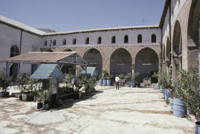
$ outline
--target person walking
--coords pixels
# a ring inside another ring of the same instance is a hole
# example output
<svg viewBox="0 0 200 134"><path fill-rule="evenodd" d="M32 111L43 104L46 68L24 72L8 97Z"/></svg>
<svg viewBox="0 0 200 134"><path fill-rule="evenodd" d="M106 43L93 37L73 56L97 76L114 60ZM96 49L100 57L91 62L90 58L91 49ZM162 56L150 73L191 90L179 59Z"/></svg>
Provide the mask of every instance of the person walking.
<svg viewBox="0 0 200 134"><path fill-rule="evenodd" d="M119 79L118 74L115 78L116 85L116 89L119 89L119 83L120 77Z"/></svg>

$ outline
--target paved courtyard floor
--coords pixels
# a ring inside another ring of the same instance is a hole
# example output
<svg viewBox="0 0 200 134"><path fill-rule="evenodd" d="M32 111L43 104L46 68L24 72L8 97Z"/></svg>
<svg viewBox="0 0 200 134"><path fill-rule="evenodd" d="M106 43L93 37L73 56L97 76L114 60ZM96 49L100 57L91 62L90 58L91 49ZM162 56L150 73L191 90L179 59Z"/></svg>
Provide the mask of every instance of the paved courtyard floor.
<svg viewBox="0 0 200 134"><path fill-rule="evenodd" d="M47 111L36 109L36 102L24 102L12 97L8 98L0 98L0 134L35 134L39 133L44 134L48 133L49 134L194 134L195 128L195 123L185 118L174 117L170 110L170 105L167 105L162 98L163 96L158 89L148 88L135 88L121 87L119 91L113 88L115 87L105 87L97 86L96 88L97 92L92 94L92 96L84 96L83 99L70 99L63 101L59 108Z"/></svg>

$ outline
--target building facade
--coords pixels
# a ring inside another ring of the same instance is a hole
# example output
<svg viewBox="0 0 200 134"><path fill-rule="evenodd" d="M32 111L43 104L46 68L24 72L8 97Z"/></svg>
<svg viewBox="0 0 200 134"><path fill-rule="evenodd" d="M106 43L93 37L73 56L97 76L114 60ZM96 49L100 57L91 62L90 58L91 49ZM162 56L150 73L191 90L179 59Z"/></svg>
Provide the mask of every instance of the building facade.
<svg viewBox="0 0 200 134"><path fill-rule="evenodd" d="M116 75L122 73L130 73L139 72L140 76L139 80L149 77L160 69L168 69L170 64L172 63L173 73L173 79L175 79L177 70L180 69L190 70L194 68L199 68L199 35L200 3L198 0L166 0L165 4L159 25L109 28L85 30L66 32L54 32L48 33L28 26L0 15L0 63L0 71L5 67L4 59L31 51L45 51L58 52L77 51L80 56L88 62L88 66L96 67L99 72L102 67L106 68L111 74ZM36 63L14 63L9 71L9 75L14 75L20 72L30 74L37 68L38 64Z"/></svg>

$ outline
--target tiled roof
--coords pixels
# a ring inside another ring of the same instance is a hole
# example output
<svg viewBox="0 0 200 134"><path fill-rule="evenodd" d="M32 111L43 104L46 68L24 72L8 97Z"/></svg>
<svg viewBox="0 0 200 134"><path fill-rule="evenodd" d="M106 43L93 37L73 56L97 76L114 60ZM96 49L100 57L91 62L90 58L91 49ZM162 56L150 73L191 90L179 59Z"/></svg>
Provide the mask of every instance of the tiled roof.
<svg viewBox="0 0 200 134"><path fill-rule="evenodd" d="M13 57L7 59L4 61L21 62L27 62L34 63L32 62L47 63L67 63L72 64L87 65L87 62L83 59L74 51L72 52L32 52L26 53Z"/></svg>
<svg viewBox="0 0 200 134"><path fill-rule="evenodd" d="M0 23L3 23L11 26L17 28L21 29L25 31L39 35L41 35L45 33L45 32L42 31L35 28L31 27L19 22L13 20L5 17L1 15L0 16Z"/></svg>
<svg viewBox="0 0 200 134"><path fill-rule="evenodd" d="M45 36L56 35L70 34L83 33L95 32L108 31L112 31L125 30L140 29L155 29L159 28L159 25L145 25L143 26L137 26L121 27L105 28L94 29L82 30L73 31L65 32L61 32L47 33L43 34L44 36L47 35Z"/></svg>

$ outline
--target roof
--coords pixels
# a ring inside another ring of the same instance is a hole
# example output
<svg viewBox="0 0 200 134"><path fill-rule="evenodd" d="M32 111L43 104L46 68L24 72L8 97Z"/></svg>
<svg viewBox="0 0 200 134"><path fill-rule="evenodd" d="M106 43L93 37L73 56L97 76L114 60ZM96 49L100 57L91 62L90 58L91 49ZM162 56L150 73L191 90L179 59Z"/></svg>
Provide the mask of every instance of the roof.
<svg viewBox="0 0 200 134"><path fill-rule="evenodd" d="M37 69L31 76L30 78L37 79L42 79L57 78L64 78L64 76L60 69L58 68L57 64L41 64Z"/></svg>
<svg viewBox="0 0 200 134"><path fill-rule="evenodd" d="M109 31L124 30L140 29L155 29L159 28L159 25L147 25L143 26L137 26L121 27L105 28L94 29L82 30L72 31L66 32L62 32L46 33L42 35L44 36L58 35L71 34L83 33L94 32Z"/></svg>
<svg viewBox="0 0 200 134"><path fill-rule="evenodd" d="M93 76L93 75L97 76L98 74L97 69L96 71L96 67L87 67L87 74L85 74L85 71L82 71L82 75L86 75Z"/></svg>
<svg viewBox="0 0 200 134"><path fill-rule="evenodd" d="M160 21L159 27L161 27L162 29L165 19L165 18L167 14L167 12L169 5L170 0L165 0L165 3L162 15Z"/></svg>
<svg viewBox="0 0 200 134"><path fill-rule="evenodd" d="M79 56L77 52L73 51L74 52L32 52L26 53L10 58L9 58L4 61L15 62L27 62L34 63L32 62L47 63L65 63L72 64L83 65L87 65L87 62Z"/></svg>
<svg viewBox="0 0 200 134"><path fill-rule="evenodd" d="M0 23L3 23L11 26L17 28L21 29L25 31L29 32L39 35L45 34L43 33L46 33L42 31L37 29L24 24L13 20L5 17L1 15L0 16Z"/></svg>
<svg viewBox="0 0 200 134"><path fill-rule="evenodd" d="M9 25L13 27L18 28L31 33L36 34L40 36L46 36L63 35L69 34L86 33L93 32L110 31L125 30L142 29L155 29L159 28L159 25L153 25L137 26L120 27L107 28L91 29L85 30L81 30L65 32L56 32L48 33L43 31L29 26L19 22L13 20L5 17L1 15L0 16L0 23L3 23Z"/></svg>

